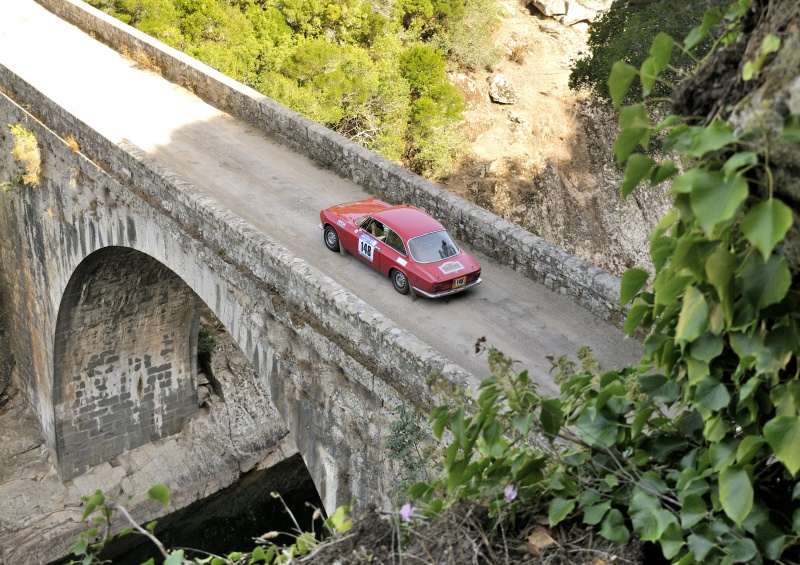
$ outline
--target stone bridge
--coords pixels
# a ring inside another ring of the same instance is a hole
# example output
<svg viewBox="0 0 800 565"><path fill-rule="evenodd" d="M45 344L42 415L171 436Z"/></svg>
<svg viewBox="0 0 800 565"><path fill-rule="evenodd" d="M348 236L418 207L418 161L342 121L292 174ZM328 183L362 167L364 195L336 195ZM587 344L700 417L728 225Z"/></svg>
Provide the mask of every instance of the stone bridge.
<svg viewBox="0 0 800 565"><path fill-rule="evenodd" d="M387 459L383 444L396 407L405 403L424 416L435 403L424 382L432 371L465 386L471 376L447 358L188 183L131 143L115 143L48 98L0 62L0 180L5 183L0 199L0 248L2 296L16 369L16 384L39 423L60 481L66 483L137 448L175 436L198 416L196 361L199 307L203 302L216 314L252 365L258 383L283 419L273 436L252 438L252 467L265 458L289 435L302 455L327 510L352 500L369 501L390 490L398 470ZM117 49L146 52L164 77L187 87L212 104L253 125L386 200L412 203L437 215L461 241L577 303L611 324L619 323L618 279L550 246L537 237L388 162L188 58L74 0L38 0L41 5ZM20 124L36 138L41 158L40 186L31 188L20 183L21 163L10 154L17 138L6 125Z"/></svg>

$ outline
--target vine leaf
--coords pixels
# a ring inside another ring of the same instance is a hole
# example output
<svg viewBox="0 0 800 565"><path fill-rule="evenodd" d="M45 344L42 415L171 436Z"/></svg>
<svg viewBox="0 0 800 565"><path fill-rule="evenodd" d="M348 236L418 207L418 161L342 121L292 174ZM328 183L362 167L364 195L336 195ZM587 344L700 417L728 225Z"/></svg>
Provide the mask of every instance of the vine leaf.
<svg viewBox="0 0 800 565"><path fill-rule="evenodd" d="M689 286L685 292L679 320L675 332L675 338L677 342L691 342L701 335L707 326L709 309L704 296L698 289L693 286Z"/></svg>
<svg viewBox="0 0 800 565"><path fill-rule="evenodd" d="M656 162L649 157L640 153L636 153L628 156L627 165L624 174L623 181L621 185L621 196L624 200L651 171Z"/></svg>
<svg viewBox="0 0 800 565"><path fill-rule="evenodd" d="M163 484L158 484L151 487L148 491L148 496L152 499L161 502L166 508L169 503L169 490L167 486Z"/></svg>
<svg viewBox="0 0 800 565"><path fill-rule="evenodd" d="M772 449L777 459L784 464L791 474L795 476L800 468L800 450L797 449L797 445L800 445L800 417L796 416L791 417L784 416L774 418L765 424L764 429L764 436L769 445Z"/></svg>
<svg viewBox="0 0 800 565"><path fill-rule="evenodd" d="M749 192L748 184L742 176L738 174L725 181L722 174L716 171L698 177L697 181L692 188L690 197L692 206L699 222L708 233L719 223L733 218L740 206L748 196Z"/></svg>
<svg viewBox="0 0 800 565"><path fill-rule="evenodd" d="M753 508L753 502L754 492L750 476L746 469L730 466L721 471L719 478L720 501L725 512L737 525L741 525Z"/></svg>
<svg viewBox="0 0 800 565"><path fill-rule="evenodd" d="M613 66L607 82L614 109L618 109L627 93L631 84L638 73L635 67L622 61L616 61Z"/></svg>
<svg viewBox="0 0 800 565"><path fill-rule="evenodd" d="M620 301L620 306L623 307L634 298L643 287L649 278L649 272L641 268L634 268L626 271L623 275L621 280Z"/></svg>
<svg viewBox="0 0 800 565"><path fill-rule="evenodd" d="M791 209L779 200L772 198L762 202L747 212L741 223L741 229L747 239L759 249L765 261L771 254L776 244L783 239L790 228L793 220Z"/></svg>
<svg viewBox="0 0 800 565"><path fill-rule="evenodd" d="M620 165L625 162L631 153L639 146L645 148L649 142L650 132L650 128L649 119L645 109L642 105L634 105L632 106L627 106L620 111L619 118L619 123L622 129L613 146L614 155Z"/></svg>
<svg viewBox="0 0 800 565"><path fill-rule="evenodd" d="M705 128L695 128L692 137L692 145L688 155L695 157L701 157L709 152L716 151L736 141L737 137L733 132L733 127L729 124L721 120L716 120Z"/></svg>

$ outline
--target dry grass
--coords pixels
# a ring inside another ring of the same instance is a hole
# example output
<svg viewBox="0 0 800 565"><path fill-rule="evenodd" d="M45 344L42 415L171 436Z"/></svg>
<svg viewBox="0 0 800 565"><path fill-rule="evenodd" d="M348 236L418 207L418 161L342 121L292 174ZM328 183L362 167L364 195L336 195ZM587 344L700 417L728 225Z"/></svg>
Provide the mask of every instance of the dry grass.
<svg viewBox="0 0 800 565"><path fill-rule="evenodd" d="M488 530L488 514L485 508L471 503L461 503L446 511L432 521L417 521L412 529L401 525L397 516L377 513L374 509L353 524L352 529L327 541L308 555L297 560L299 564L382 565L599 565L609 564L630 565L644 562L640 544L621 547L613 545L582 524L569 524L550 529L542 517L531 517L530 524L512 530L500 528ZM524 520L518 518L517 523L526 524Z"/></svg>
<svg viewBox="0 0 800 565"><path fill-rule="evenodd" d="M69 134L64 137L65 141L70 148L76 153L80 152L80 147L76 139L73 135Z"/></svg>
<svg viewBox="0 0 800 565"><path fill-rule="evenodd" d="M14 146L12 150L13 157L24 165L24 172L22 175L22 182L28 186L37 187L40 185L41 164L41 153L36 139L33 133L27 130L20 124L9 125L9 128L14 138Z"/></svg>
<svg viewBox="0 0 800 565"><path fill-rule="evenodd" d="M126 46L122 46L120 49L120 53L127 59L133 62L136 68L142 70L151 72L156 74L161 75L161 69L147 54L139 45L132 51Z"/></svg>

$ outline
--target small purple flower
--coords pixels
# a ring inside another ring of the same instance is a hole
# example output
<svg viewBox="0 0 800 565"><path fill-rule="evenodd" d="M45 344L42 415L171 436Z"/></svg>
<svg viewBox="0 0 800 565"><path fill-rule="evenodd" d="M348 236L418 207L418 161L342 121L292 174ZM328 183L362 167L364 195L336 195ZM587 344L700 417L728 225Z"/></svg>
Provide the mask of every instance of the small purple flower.
<svg viewBox="0 0 800 565"><path fill-rule="evenodd" d="M504 490L504 497L507 502L513 501L516 497L518 493L517 489L513 485L509 484L511 485L506 486Z"/></svg>
<svg viewBox="0 0 800 565"><path fill-rule="evenodd" d="M409 503L407 503L402 506L400 513L401 517L404 522L409 522L412 518L414 514L414 507Z"/></svg>

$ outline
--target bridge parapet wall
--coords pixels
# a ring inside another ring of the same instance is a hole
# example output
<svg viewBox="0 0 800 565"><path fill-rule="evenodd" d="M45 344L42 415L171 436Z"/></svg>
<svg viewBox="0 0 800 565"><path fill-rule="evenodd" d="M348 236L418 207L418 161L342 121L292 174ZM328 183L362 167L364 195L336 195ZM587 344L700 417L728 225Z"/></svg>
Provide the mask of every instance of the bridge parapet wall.
<svg viewBox="0 0 800 565"><path fill-rule="evenodd" d="M623 323L618 303L620 284L619 278L565 252L524 229L410 172L199 62L78 0L35 0L47 9L120 51L145 54L168 80L186 87L211 104L262 129L298 151L350 178L375 195L390 202L413 204L435 216L459 238L489 256L553 290L565 295L600 318L618 324Z"/></svg>

